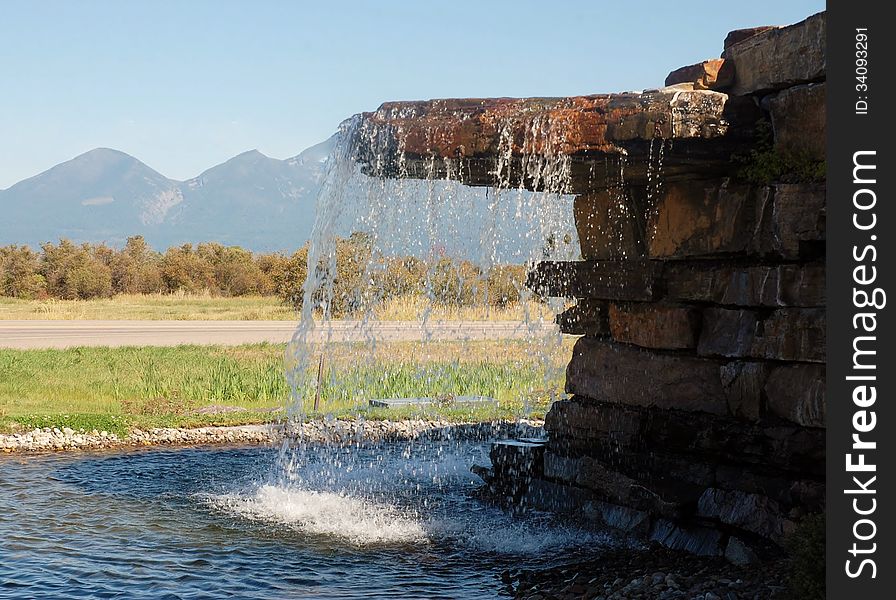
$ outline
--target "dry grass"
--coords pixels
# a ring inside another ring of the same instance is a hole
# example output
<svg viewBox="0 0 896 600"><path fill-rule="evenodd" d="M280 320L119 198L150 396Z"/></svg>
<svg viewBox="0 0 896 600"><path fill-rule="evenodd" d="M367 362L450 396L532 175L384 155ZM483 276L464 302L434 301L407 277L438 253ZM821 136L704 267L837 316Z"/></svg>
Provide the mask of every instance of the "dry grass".
<svg viewBox="0 0 896 600"><path fill-rule="evenodd" d="M22 300L10 298L0 298L0 320L22 319L27 320L295 320L295 313L276 298L260 296L218 297L207 294L174 293L169 294L121 295L106 299L76 300Z"/></svg>
<svg viewBox="0 0 896 600"><path fill-rule="evenodd" d="M0 320L287 320L297 320L295 312L275 297L263 296L218 297L207 294L174 293L169 294L121 295L106 299L78 300L28 300L0 297ZM519 321L543 319L552 320L553 314L547 306L537 302L519 303L503 308L480 306L473 307L433 306L424 298L416 296L389 299L374 311L374 318L387 321L416 321L425 317L433 321L453 320Z"/></svg>
<svg viewBox="0 0 896 600"><path fill-rule="evenodd" d="M416 321L425 319L434 320L519 321L536 320L540 318L552 321L554 314L547 305L534 301L515 303L503 308L491 306L447 306L433 305L423 296L405 296L392 298L377 306L373 312L374 319L385 321Z"/></svg>

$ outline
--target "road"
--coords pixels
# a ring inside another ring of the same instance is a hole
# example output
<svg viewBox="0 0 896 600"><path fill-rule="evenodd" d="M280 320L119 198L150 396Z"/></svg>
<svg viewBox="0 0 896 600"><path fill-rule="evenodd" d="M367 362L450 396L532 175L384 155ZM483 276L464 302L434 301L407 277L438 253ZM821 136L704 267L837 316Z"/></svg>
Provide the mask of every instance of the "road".
<svg viewBox="0 0 896 600"><path fill-rule="evenodd" d="M298 324L290 321L164 321L128 320L0 320L0 348L28 349L33 348L63 348L81 346L171 346L183 344L219 344L230 345L265 342L278 343L289 342ZM549 323L528 325L521 322L451 321L429 322L424 330L420 322L383 322L337 321L315 330L312 339L338 341L417 341L425 338L436 340L468 340L519 339L555 330L555 326Z"/></svg>

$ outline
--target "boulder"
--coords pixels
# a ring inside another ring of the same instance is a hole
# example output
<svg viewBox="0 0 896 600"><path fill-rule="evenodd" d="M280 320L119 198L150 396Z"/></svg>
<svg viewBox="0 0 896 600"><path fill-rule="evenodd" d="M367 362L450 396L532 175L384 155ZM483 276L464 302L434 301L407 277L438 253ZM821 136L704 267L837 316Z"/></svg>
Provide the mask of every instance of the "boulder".
<svg viewBox="0 0 896 600"><path fill-rule="evenodd" d="M825 77L826 63L826 15L822 12L793 25L768 29L727 45L722 55L725 60L722 71L733 70L733 83L727 91L733 95L744 95L771 91L820 80Z"/></svg>
<svg viewBox="0 0 896 600"><path fill-rule="evenodd" d="M826 415L826 387L825 366L821 365L781 365L772 369L765 384L765 390L769 413L806 427L825 427Z"/></svg>
<svg viewBox="0 0 896 600"><path fill-rule="evenodd" d="M609 308L609 323L612 336L616 341L632 344L646 348L667 349L686 349L695 348L697 344L697 333L700 322L700 312L692 307L647 303L632 303L628 304L610 303Z"/></svg>
<svg viewBox="0 0 896 600"><path fill-rule="evenodd" d="M679 68L669 73L665 80L665 85L670 86L685 83L689 83L693 84L694 89L723 89L731 84L732 80L719 79L719 73L725 59L712 59Z"/></svg>
<svg viewBox="0 0 896 600"><path fill-rule="evenodd" d="M783 90L770 98L768 102L774 134L775 147L777 151L816 161L824 161L826 156L826 103L825 82L796 86Z"/></svg>

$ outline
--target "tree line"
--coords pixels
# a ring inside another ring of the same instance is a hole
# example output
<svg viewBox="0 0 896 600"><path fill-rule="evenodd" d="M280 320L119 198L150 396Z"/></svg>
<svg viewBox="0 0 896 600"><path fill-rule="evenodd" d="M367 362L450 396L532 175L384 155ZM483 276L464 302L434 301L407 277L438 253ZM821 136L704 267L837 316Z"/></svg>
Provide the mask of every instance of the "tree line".
<svg viewBox="0 0 896 600"><path fill-rule="evenodd" d="M275 296L296 307L302 303L302 286L308 270L308 245L292 253L254 253L240 247L211 242L174 246L160 253L151 248L142 236L132 236L120 250L105 244L76 243L63 239L56 243L45 243L38 250L16 245L0 247L0 296L28 299L81 299L106 298L121 294L147 294L183 292L228 296L260 295ZM440 256L427 260L414 257L385 257L373 255L369 236L356 233L336 240L335 254L317 266L324 289L331 290L328 306L334 314L352 313L372 301L380 301L394 296L427 295L436 303L466 306L478 304L504 305L519 301L526 270L522 265L499 265L485 271L471 262Z"/></svg>

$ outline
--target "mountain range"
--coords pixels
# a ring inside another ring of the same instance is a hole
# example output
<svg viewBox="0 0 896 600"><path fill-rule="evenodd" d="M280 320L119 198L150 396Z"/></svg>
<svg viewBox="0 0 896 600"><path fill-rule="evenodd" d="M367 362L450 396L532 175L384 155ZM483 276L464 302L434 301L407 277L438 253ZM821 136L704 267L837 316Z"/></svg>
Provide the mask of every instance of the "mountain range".
<svg viewBox="0 0 896 600"><path fill-rule="evenodd" d="M216 241L257 251L288 250L301 246L309 236L314 222L314 203L334 140L330 138L288 159L280 160L268 157L256 150L245 152L186 181L169 179L132 156L114 149L96 148L0 191L0 245L27 244L33 247L65 237L77 242L106 242L120 247L128 236L140 234L155 248L160 249L189 242Z"/></svg>

